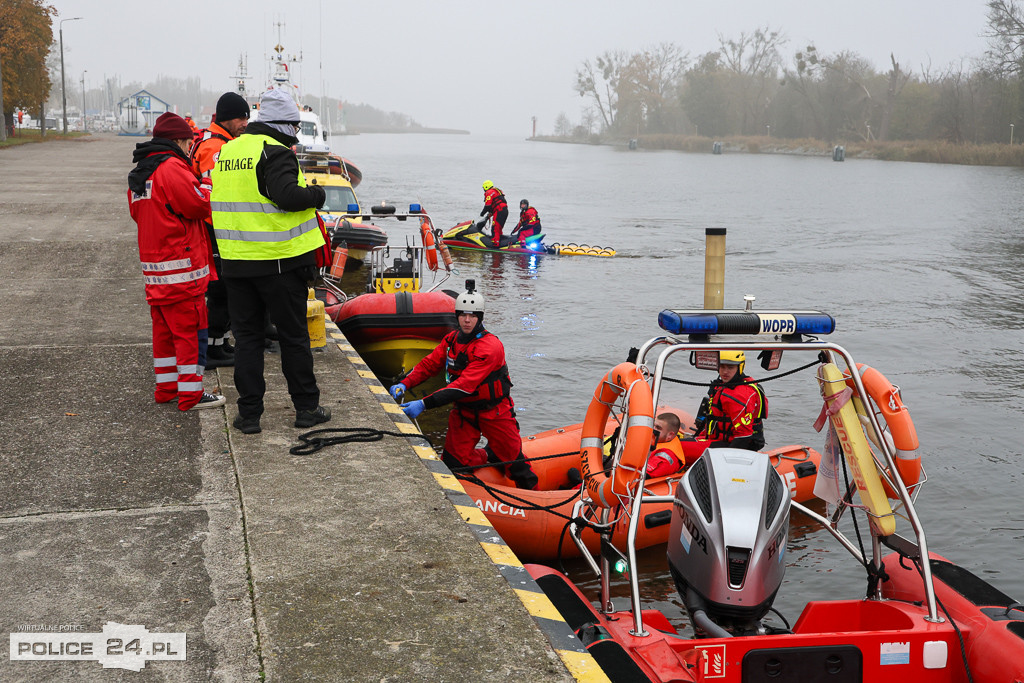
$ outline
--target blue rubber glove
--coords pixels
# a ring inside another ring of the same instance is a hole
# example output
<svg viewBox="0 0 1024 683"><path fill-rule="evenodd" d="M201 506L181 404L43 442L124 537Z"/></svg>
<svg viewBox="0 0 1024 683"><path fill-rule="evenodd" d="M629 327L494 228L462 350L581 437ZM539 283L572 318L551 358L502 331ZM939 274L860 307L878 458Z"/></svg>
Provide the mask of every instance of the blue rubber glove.
<svg viewBox="0 0 1024 683"><path fill-rule="evenodd" d="M424 411L425 407L422 400L416 400L412 402L403 404L400 407L409 419L414 419L420 415Z"/></svg>
<svg viewBox="0 0 1024 683"><path fill-rule="evenodd" d="M403 383L398 383L391 386L389 390L390 393L395 400L399 400L400 397L406 392L407 388Z"/></svg>

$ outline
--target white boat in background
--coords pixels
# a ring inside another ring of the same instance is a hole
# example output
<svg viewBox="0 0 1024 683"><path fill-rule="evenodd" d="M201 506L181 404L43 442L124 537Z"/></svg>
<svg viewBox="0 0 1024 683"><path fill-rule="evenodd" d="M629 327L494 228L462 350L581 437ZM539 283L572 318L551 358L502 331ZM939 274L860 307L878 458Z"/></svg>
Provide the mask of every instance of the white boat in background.
<svg viewBox="0 0 1024 683"><path fill-rule="evenodd" d="M300 128L296 135L299 151L313 152L319 155L325 155L331 160L329 172L339 174L345 177L353 188L358 186L362 179L362 173L351 161L331 152L329 144L330 131L324 126L320 117L311 107L302 103L299 86L292 81L291 67L299 63L300 59L294 56L285 58L284 49L280 42L274 47L274 55L270 57L271 64L269 81L266 91L275 88L286 91L293 98L300 110ZM254 107L249 121L259 121L258 101L261 94L253 95L248 93L245 82L248 78L244 61L240 59L237 78L239 94Z"/></svg>

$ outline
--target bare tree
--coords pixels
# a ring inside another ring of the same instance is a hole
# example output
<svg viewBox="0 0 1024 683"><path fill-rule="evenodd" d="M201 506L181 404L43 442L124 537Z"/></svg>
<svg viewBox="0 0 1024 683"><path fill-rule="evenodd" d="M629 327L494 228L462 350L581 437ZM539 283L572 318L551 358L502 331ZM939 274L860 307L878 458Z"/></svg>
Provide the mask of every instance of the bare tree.
<svg viewBox="0 0 1024 683"><path fill-rule="evenodd" d="M606 129L610 129L614 126L617 113L618 87L622 69L627 62L627 54L621 51L607 51L595 59L593 63L589 60L585 61L581 68L576 71L575 91L582 97L588 97L592 99L600 115Z"/></svg>
<svg viewBox="0 0 1024 683"><path fill-rule="evenodd" d="M989 46L985 56L986 66L994 72L1004 75L1021 75L1024 70L1024 11L1016 0L990 0L987 4L987 31L984 35L988 38Z"/></svg>
<svg viewBox="0 0 1024 683"><path fill-rule="evenodd" d="M737 77L732 80L736 90L733 95L742 113L741 126L743 133L759 133L766 120L766 112L777 84L781 60L779 49L788 42L782 32L770 30L767 26L749 34L742 32L737 40L726 39L719 33L720 57L722 66Z"/></svg>
<svg viewBox="0 0 1024 683"><path fill-rule="evenodd" d="M620 73L618 96L618 116L621 128L623 114L629 113L631 127L634 123L637 129L649 127L660 132L670 129L670 105L675 103L681 79L687 67L688 54L675 44L663 43L655 47L633 54Z"/></svg>
<svg viewBox="0 0 1024 683"><path fill-rule="evenodd" d="M554 135L561 137L567 137L571 136L573 132L573 128L572 124L567 116L564 112L560 112L556 118L554 128Z"/></svg>

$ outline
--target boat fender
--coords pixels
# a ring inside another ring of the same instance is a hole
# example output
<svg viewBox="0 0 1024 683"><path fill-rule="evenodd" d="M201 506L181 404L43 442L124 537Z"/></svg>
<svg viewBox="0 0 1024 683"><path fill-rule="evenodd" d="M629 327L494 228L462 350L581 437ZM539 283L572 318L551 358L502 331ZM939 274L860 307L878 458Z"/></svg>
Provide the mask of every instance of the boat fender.
<svg viewBox="0 0 1024 683"><path fill-rule="evenodd" d="M595 503L603 507L613 507L619 504L619 497L628 495L634 482L639 479L645 466L653 435L654 409L651 389L635 364L626 362L617 365L604 376L596 388L581 430L581 469L588 494ZM609 475L604 469L603 460L604 432L613 404L624 394L628 408L625 420L625 439L618 462Z"/></svg>
<svg viewBox="0 0 1024 683"><path fill-rule="evenodd" d="M912 488L919 482L921 473L921 461L920 454L916 452L919 446L919 441L909 411L903 403L898 389L878 370L858 362L857 369L868 395L884 418L887 431L891 436L890 446L896 455L896 469L906 488ZM862 422L868 421L866 409L856 396L854 401ZM889 498L899 498L887 482L882 482ZM846 384L852 388L856 388L853 379L846 375ZM874 436L872 430L866 430L870 438Z"/></svg>

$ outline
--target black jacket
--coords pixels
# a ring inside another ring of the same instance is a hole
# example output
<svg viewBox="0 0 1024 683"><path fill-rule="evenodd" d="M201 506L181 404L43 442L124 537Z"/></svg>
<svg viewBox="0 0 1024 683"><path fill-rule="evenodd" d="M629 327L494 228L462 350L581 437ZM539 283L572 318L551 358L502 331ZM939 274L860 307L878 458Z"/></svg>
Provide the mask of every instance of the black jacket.
<svg viewBox="0 0 1024 683"><path fill-rule="evenodd" d="M265 145L263 154L255 166L258 191L282 209L288 211L301 211L306 209L322 207L325 201L325 190L316 184L301 188L298 184L299 165L291 146L298 142L294 136L286 135L267 125L257 121L249 124L243 134L267 135L285 146ZM285 272L298 268L309 268L311 278L315 273L315 255L315 250L291 258L262 261L249 261L222 259L222 276L227 277L252 277Z"/></svg>

